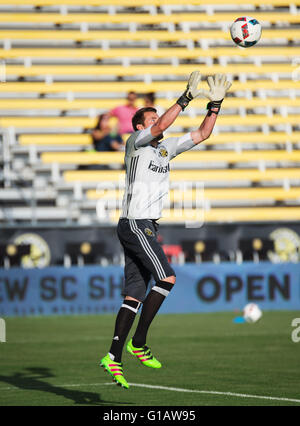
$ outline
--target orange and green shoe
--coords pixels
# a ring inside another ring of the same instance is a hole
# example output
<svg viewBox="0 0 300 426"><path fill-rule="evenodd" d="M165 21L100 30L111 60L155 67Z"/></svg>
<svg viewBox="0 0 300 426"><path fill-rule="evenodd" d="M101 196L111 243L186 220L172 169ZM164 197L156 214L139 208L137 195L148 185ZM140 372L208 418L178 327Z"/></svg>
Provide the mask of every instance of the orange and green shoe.
<svg viewBox="0 0 300 426"><path fill-rule="evenodd" d="M118 362L112 361L108 354L103 358L101 359L100 366L104 368L104 370L108 372L112 377L116 384L128 390L129 386L129 385L123 375L123 364Z"/></svg>
<svg viewBox="0 0 300 426"><path fill-rule="evenodd" d="M151 368L161 368L162 364L154 357L149 347L145 345L142 347L134 347L132 343L132 339L128 342L127 347L127 351L134 356L144 365Z"/></svg>

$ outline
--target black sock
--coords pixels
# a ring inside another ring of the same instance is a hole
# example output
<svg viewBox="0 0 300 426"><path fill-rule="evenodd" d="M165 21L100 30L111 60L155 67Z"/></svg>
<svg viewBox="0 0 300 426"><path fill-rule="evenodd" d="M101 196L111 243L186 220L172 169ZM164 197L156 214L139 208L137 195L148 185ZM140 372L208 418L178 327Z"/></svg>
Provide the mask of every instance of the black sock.
<svg viewBox="0 0 300 426"><path fill-rule="evenodd" d="M115 326L114 335L109 353L114 356L113 360L117 362L121 362L123 347L126 339L134 321L135 317L140 305L140 302L125 299L119 311L116 319Z"/></svg>
<svg viewBox="0 0 300 426"><path fill-rule="evenodd" d="M174 284L164 281L158 281L155 286L151 289L144 302L137 328L132 341L134 347L143 347L146 343L146 339L148 330L151 323L158 311L160 307L167 295L168 295Z"/></svg>

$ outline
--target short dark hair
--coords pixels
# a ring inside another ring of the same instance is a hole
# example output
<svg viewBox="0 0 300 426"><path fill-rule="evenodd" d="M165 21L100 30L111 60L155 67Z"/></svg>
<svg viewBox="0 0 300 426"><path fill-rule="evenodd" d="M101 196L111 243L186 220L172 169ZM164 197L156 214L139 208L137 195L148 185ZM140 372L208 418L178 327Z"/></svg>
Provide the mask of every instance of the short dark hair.
<svg viewBox="0 0 300 426"><path fill-rule="evenodd" d="M127 94L127 99L128 97L128 96L133 94L133 95L137 96L137 93L134 91L129 91Z"/></svg>
<svg viewBox="0 0 300 426"><path fill-rule="evenodd" d="M132 119L132 124L133 128L135 131L138 130L137 127L138 124L140 124L144 125L144 118L145 120L144 113L147 112L155 112L156 114L157 110L155 108L151 107L145 107L140 109L135 113L135 114Z"/></svg>
<svg viewBox="0 0 300 426"><path fill-rule="evenodd" d="M146 99L148 99L153 105L155 102L155 93L153 92L148 92L150 93L146 93L144 97Z"/></svg>

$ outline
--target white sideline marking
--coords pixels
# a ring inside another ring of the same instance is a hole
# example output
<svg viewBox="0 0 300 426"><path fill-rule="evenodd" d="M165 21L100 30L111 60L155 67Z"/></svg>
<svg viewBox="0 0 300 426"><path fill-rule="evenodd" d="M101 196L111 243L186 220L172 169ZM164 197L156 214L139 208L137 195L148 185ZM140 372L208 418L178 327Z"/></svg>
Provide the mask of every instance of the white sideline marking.
<svg viewBox="0 0 300 426"><path fill-rule="evenodd" d="M197 390L178 388L153 385L130 383L128 384L134 387L139 387L153 389L163 390L176 392L189 393L209 394L214 395L220 395L237 397L244 398L250 398L271 400L293 402L300 403L300 399L267 396L247 394L236 393L230 392L212 391L202 390ZM108 383L101 383L79 384L65 384L59 385L53 384L53 387L86 387L114 385L114 387L116 383L110 382ZM8 390L23 390L27 391L30 389L22 389L15 387L7 387L5 388L0 388L0 392ZM43 390L44 386L39 386L41 387L32 388L32 390ZM47 387L52 385L47 383L44 387L48 386Z"/></svg>
<svg viewBox="0 0 300 426"><path fill-rule="evenodd" d="M193 390L178 388L161 386L142 384L128 383L132 386L163 390L179 392L191 393L210 394L217 395L234 396L244 398L249 398L264 399L271 400L284 401L295 402L300 403L300 399L295 399L279 397L264 396L258 395L243 394L230 392L211 391L201 390Z"/></svg>

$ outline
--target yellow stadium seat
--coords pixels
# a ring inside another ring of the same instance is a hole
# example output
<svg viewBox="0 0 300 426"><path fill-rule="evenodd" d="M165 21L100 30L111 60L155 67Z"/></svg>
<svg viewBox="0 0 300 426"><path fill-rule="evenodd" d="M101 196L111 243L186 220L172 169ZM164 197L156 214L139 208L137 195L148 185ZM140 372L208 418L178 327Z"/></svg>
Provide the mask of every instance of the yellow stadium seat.
<svg viewBox="0 0 300 426"><path fill-rule="evenodd" d="M41 154L41 158L42 162L46 163L50 163L54 162L64 164L80 164L84 165L99 164L124 164L124 152L84 152L86 153L78 152L47 152Z"/></svg>
<svg viewBox="0 0 300 426"><path fill-rule="evenodd" d="M232 40L229 31L202 29L204 30L187 32L179 31L172 32L166 31L139 31L135 32L125 31L96 31L92 30L85 32L73 30L64 31L50 30L0 30L0 38L14 40L62 40L85 41L113 40L140 41L149 41L151 40L175 42L186 40L203 40L207 39L220 40ZM296 28L282 29L265 29L263 33L265 39L281 38L290 40L300 38L300 30Z"/></svg>
<svg viewBox="0 0 300 426"><path fill-rule="evenodd" d="M237 132L213 134L205 141L205 145L233 144L234 143L271 144L300 143L300 132L294 132L290 134L282 132L272 132L268 134L264 134L260 132L246 132L242 133ZM89 146L92 142L92 137L88 134L23 134L19 136L19 141L20 145L63 145L84 145ZM182 133L169 133L168 137L174 136L172 137L182 136ZM124 140L128 139L128 135L124 135Z"/></svg>
<svg viewBox="0 0 300 426"><path fill-rule="evenodd" d="M112 82L108 85L107 82L56 82L49 84L38 82L7 82L1 85L1 89L2 93L12 92L21 93L45 93L43 94L54 93L83 92L88 92L93 93L97 92L104 93L125 93L134 89L136 92L143 93L152 91L157 92L181 92L185 87L185 82L172 81L162 82L160 81L152 83L136 82ZM235 81L229 92L246 91L269 90L294 90L299 88L299 82L291 80L280 80L275 83L271 79L263 81L258 80L242 82ZM300 47L299 52L300 55Z"/></svg>
<svg viewBox="0 0 300 426"><path fill-rule="evenodd" d="M128 22L139 24L165 24L169 23L178 24L185 22L219 22L223 23L226 22L231 23L236 17L236 13L226 12L208 14L204 12L197 13L161 14L152 15L148 13L141 13L131 14L127 13L113 14L109 15L109 22L112 24L122 24ZM71 13L67 14L51 13L32 13L0 13L0 22L9 23L18 23L22 22L31 23L53 23L57 24L76 23L107 23L108 18L106 13ZM255 16L258 21L262 22L278 22L279 18L281 22L298 23L299 19L298 15L287 12L282 12L279 16L278 12L268 12L255 11Z"/></svg>
<svg viewBox="0 0 300 426"><path fill-rule="evenodd" d="M9 127L13 126L18 127L44 128L65 128L69 127L92 128L96 125L97 118L79 117L34 117L30 116L28 117L4 117L0 118L0 126L5 127Z"/></svg>
<svg viewBox="0 0 300 426"><path fill-rule="evenodd" d="M13 126L18 127L53 128L65 128L69 127L84 128L94 128L97 120L96 118L83 117L2 117L0 120L0 125L3 127L9 127ZM292 114L285 117L278 114L271 116L253 114L243 117L236 115L220 115L218 119L218 125L223 126L248 126L278 125L282 125L286 124L297 125L299 124L299 115ZM177 118L176 122L176 126L181 126L192 130L200 125L203 117L195 117L182 116Z"/></svg>
<svg viewBox="0 0 300 426"><path fill-rule="evenodd" d="M260 132L245 132L243 133L235 132L228 133L212 134L209 139L204 142L206 146L207 145L231 144L236 143L265 144L279 144L296 143L300 142L300 132L294 132L289 134L282 132L270 132L269 134L265 134Z"/></svg>
<svg viewBox="0 0 300 426"><path fill-rule="evenodd" d="M70 101L63 99L0 99L0 109L23 109L27 111L28 108L46 110L54 109L68 111L68 110L89 109L96 109L109 110L124 103L124 99L77 99ZM222 110L229 108L239 108L241 107L249 109L267 107L278 108L278 106L283 107L300 107L300 98L291 99L287 97L280 97L263 99L259 98L254 98L250 99L239 97L228 97L222 106ZM176 99L159 99L157 103L161 108L169 108L172 104L176 102ZM205 108L205 100L203 99L195 99L191 105L194 108ZM139 99L137 103L137 107L144 107L143 100Z"/></svg>
<svg viewBox="0 0 300 426"><path fill-rule="evenodd" d="M279 168L277 169L267 169L263 171L255 169L241 169L191 170L173 170L170 175L170 180L173 182L188 181L196 182L215 181L250 181L257 182L262 181L291 180L300 179L300 168ZM110 181L114 183L124 182L125 176L124 171L113 171L76 170L63 172L66 182L76 182L76 181L84 183L91 182L95 183L105 181Z"/></svg>
<svg viewBox="0 0 300 426"><path fill-rule="evenodd" d="M245 187L243 188L204 188L203 195L205 200L214 201L242 201L246 200L250 201L263 200L274 200L278 201L289 200L300 200L300 187L293 187L286 190L281 187L267 187L259 188ZM124 191L115 189L91 189L86 191L86 197L91 200L119 200L123 197ZM171 189L169 193L169 200L173 203L185 201L194 201L200 196L195 189L185 189L184 191L179 189Z"/></svg>
<svg viewBox="0 0 300 426"><path fill-rule="evenodd" d="M276 162L300 162L300 150L298 151L289 152L280 150L276 151L269 150L265 151L246 151L239 153L228 151L197 151L194 150L183 153L171 161L174 163L186 163L196 168L203 163L219 162L234 163L239 163L263 161ZM49 152L41 154L41 160L45 163L50 163L54 162L64 164L80 164L84 165L99 164L124 164L124 152L88 152L84 153L80 152Z"/></svg>
<svg viewBox="0 0 300 426"><path fill-rule="evenodd" d="M277 222L284 221L299 221L300 217L300 207L248 207L244 208L216 208L204 211L200 211L195 209L186 209L182 210L172 209L163 211L163 215L159 222L163 224L172 223L199 222L206 223L224 223L247 222L268 222L273 221ZM110 218L111 222L117 222L121 213L117 210L111 213Z"/></svg>
<svg viewBox="0 0 300 426"><path fill-rule="evenodd" d="M87 0L84 4L82 0L64 0L64 5L75 6L75 5L82 6L83 4L87 6L110 6L135 7L141 7L145 5L145 0ZM9 3L12 5L25 5L44 6L61 5L61 0L14 0ZM183 5L183 0L172 0L170 4L170 0L147 0L147 5L159 6L172 4L173 5ZM290 0L264 0L263 5L279 6L290 6ZM208 3L211 5L237 5L233 0L229 1L225 0L213 0ZM190 0L188 5L203 5L203 0ZM257 0L247 0L247 4L250 5L260 6L262 3ZM294 0L293 4L299 4L297 0Z"/></svg>
<svg viewBox="0 0 300 426"><path fill-rule="evenodd" d="M38 134L23 134L19 136L19 144L23 146L30 145L86 145L90 145L92 141L90 134L48 134L44 135Z"/></svg>
<svg viewBox="0 0 300 426"><path fill-rule="evenodd" d="M294 187L286 190L281 187L268 187L258 188L247 187L243 188L204 188L203 195L205 200L214 201L242 201L246 200L250 201L263 200L276 200L276 201L300 199L300 187ZM183 191L177 190L170 190L170 201L173 202L192 201L199 197L199 193L197 193L195 189L191 190L188 189ZM87 198L96 199L96 190L89 190L89 194L87 191ZM92 191L95 191L94 196Z"/></svg>
<svg viewBox="0 0 300 426"><path fill-rule="evenodd" d="M196 69L198 65L184 64L180 64L180 66L173 66L161 64L149 64L145 65L135 64L129 67L117 65L62 65L36 65L28 66L11 64L7 64L5 71L7 76L14 75L26 77L31 76L44 76L49 75L53 76L62 75L97 75L95 76L108 75L124 76L151 75L169 75L171 70L173 75L180 76L186 76ZM216 73L234 74L234 75L255 73L260 75L265 74L275 74L277 75L281 73L290 74L296 69L296 65L294 66L290 63L280 63L276 65L276 71L273 64L263 64L259 65L251 64L229 64L225 66L218 64L210 65L201 64L201 72L203 76Z"/></svg>
<svg viewBox="0 0 300 426"><path fill-rule="evenodd" d="M206 211L203 212L203 222L223 222L227 223L238 222L264 221L265 222L275 221L300 220L300 207L280 207L276 208L272 207L249 207L245 208L217 208ZM182 222L194 219L194 220L201 219L201 215L198 211L184 212L181 217L177 212L176 216L176 210L171 210L165 213L167 214L162 218L161 222Z"/></svg>
<svg viewBox="0 0 300 426"><path fill-rule="evenodd" d="M8 50L0 49L0 58L4 59L15 58L46 58L50 59L57 58L82 59L86 58L101 59L132 58L170 58L175 57L178 59L194 59L211 57L218 58L223 56L230 57L277 57L292 58L300 55L300 47L289 47L285 46L279 47L253 47L251 53L246 49L241 49L235 46L230 47L216 47L213 49L202 49L198 48L190 49L180 47L151 49L149 48L119 48L109 49L89 48L75 49L33 48L13 48Z"/></svg>

